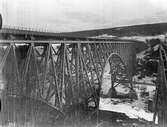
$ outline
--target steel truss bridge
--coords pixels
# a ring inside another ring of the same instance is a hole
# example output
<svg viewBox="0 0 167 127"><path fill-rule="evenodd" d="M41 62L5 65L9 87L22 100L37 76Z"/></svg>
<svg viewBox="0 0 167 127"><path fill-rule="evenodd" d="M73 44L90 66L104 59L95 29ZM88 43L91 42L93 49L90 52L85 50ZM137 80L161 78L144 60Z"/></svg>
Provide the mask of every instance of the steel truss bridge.
<svg viewBox="0 0 167 127"><path fill-rule="evenodd" d="M0 41L0 74L1 83L3 86L1 93L2 107L0 118L1 118L1 125L6 127L11 123L15 123L16 126L36 126L41 122L45 127L47 123L51 124L56 123L56 125L61 124L63 118L63 124L68 123L71 123L66 119L75 116L76 121L70 124L77 126L81 126L82 122L82 119L89 121L92 114L87 114L84 116L83 109L87 111L90 110L97 109L99 105L99 99L104 69L109 62L111 71L118 66L121 67L122 73L117 72L117 76L122 75L123 78L115 80L119 86L120 83L129 83L132 90L133 88L132 76L135 69L136 52L135 54L135 42L138 41L130 40L112 39L108 40L102 39L78 38L72 37L57 37L38 40L34 35L33 39L19 33L15 34L10 33L6 35L1 34L2 39ZM166 71L167 67L166 62L167 59L166 54L166 50L164 50L163 46L160 46L159 75L160 82L158 82L157 88L156 111L155 110L154 121L158 113L160 124L165 126L167 121L166 104ZM93 105L90 109L89 102ZM44 35L37 35L39 38Z"/></svg>

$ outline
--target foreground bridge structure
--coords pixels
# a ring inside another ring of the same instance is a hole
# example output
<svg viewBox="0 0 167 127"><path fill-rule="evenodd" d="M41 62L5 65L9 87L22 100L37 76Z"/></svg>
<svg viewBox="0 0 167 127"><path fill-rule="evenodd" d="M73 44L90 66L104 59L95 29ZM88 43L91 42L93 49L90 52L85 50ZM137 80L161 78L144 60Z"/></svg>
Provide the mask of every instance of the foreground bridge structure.
<svg viewBox="0 0 167 127"><path fill-rule="evenodd" d="M125 40L94 40L73 40L75 41L67 40L54 40L50 41L26 40L1 40L0 47L1 45L1 65L0 67L2 83L4 85L4 89L2 93L2 114L1 116L3 124L8 123L15 121L17 123L23 123L27 121L33 121L34 123L45 120L47 121L47 115L43 116L39 113L46 109L50 116L50 112L55 113L57 110L56 116L62 116L70 106L74 106L78 104L84 103L85 107L83 108L88 108L89 102L93 102L93 106L94 108L98 107L99 96L102 78L103 70L105 66L107 61L113 66L112 61L108 60L112 53L112 59L118 60L116 59L121 58L124 63L122 66L126 68L125 75L121 82L125 81L131 83L131 78L133 71L135 68L134 64L136 59L134 45L133 41Z"/></svg>
<svg viewBox="0 0 167 127"><path fill-rule="evenodd" d="M131 89L133 89L132 75L135 73L136 49L136 44L142 43L134 40L110 39L101 39L87 38L71 37L57 36L52 33L52 34L37 32L14 30L7 29L0 31L0 67L1 99L2 107L0 117L0 125L7 126L18 126L22 127L26 126L36 126L63 125L80 126L85 124L85 120L88 122L92 120L91 118L94 114L94 109L98 109L101 86L103 81L103 77L106 65L109 63L111 76L115 74L115 81L118 85L121 83L128 83ZM155 120L158 115L160 125L166 126L166 112L164 112L166 104L166 69L165 71L167 58L166 55L166 51L161 45L160 49L159 76L159 81L157 84L157 94L154 119ZM92 111L90 112L82 112L84 111Z"/></svg>

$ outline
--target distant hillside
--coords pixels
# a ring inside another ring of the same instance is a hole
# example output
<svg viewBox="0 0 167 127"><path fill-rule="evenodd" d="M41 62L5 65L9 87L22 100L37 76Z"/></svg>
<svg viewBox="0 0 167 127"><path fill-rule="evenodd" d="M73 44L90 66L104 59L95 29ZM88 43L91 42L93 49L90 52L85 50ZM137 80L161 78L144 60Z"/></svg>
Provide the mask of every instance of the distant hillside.
<svg viewBox="0 0 167 127"><path fill-rule="evenodd" d="M167 33L167 23L157 23L155 24L146 24L140 25L128 26L112 28L105 29L89 30L84 31L70 32L58 33L65 36L67 36L88 37L96 36L105 34L110 35L121 37L126 36L152 36L156 35L163 34Z"/></svg>

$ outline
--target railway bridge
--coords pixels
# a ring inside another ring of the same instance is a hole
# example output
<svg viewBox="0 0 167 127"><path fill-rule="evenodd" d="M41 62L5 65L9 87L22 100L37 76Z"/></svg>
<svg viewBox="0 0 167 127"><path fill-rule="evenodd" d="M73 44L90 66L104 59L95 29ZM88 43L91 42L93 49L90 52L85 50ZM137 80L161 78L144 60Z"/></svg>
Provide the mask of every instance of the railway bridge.
<svg viewBox="0 0 167 127"><path fill-rule="evenodd" d="M70 118L75 116L76 122L70 124L78 126L82 123L77 123L84 118L93 115L88 113L84 116L83 110L89 111L98 108L99 104L100 89L101 89L103 75L105 66L109 63L110 67L111 77L114 69L118 70L116 76L122 75L123 78L116 80L117 84L126 82L129 83L131 89L133 89L132 76L135 72L136 48L136 44L141 42L133 40L111 39L96 39L92 38L70 37L58 36L53 34L23 30L23 31L10 29L2 29L0 32L0 72L1 94L1 100L2 106L0 118L1 118L0 124L7 127L11 122L16 126L37 126L42 123L43 126L48 126L48 124L63 124L68 123ZM165 72L159 76L164 79ZM161 60L167 59L163 54ZM162 114L163 120L166 114ZM161 62L161 71L163 62ZM166 95L160 95L159 98ZM120 69L123 74L120 74ZM157 101L157 108L159 103ZM158 108L156 114L159 111Z"/></svg>
<svg viewBox="0 0 167 127"><path fill-rule="evenodd" d="M117 62L117 66L119 65L123 68L126 68L124 78L121 80L131 83L132 74L134 73L136 56L135 49L135 43L140 43L136 41L130 40L111 39L111 40L87 38L71 37L53 36L53 35L48 38L48 32L46 35L34 33L32 38L32 32L21 31L21 35L19 32L1 29L1 41L0 45L1 51L1 56L0 58L1 62L0 66L1 78L1 84L3 84L2 97L2 113L1 117L3 122L15 121L16 122L24 121L31 118L34 122L36 118L40 114L39 112L42 104L48 110L52 110L54 109L62 113L65 113L68 107L82 103L88 108L89 101L93 101L94 108L98 107L99 96L103 72L106 63L109 62L112 67L116 66L112 61L116 61L121 58L124 63ZM46 39L38 39L42 37ZM35 117L33 120L32 116ZM38 109L36 112L35 109Z"/></svg>

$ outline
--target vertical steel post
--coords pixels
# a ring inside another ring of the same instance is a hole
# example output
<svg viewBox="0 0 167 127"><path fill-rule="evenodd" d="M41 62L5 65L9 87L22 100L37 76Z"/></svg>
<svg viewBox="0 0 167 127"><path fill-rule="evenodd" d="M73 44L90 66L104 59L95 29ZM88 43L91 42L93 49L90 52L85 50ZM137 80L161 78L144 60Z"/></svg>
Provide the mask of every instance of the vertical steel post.
<svg viewBox="0 0 167 127"><path fill-rule="evenodd" d="M42 90L42 97L44 93L44 89L46 78L47 73L48 69L48 62L50 54L50 46L51 48L50 43L48 43L47 46L46 55L45 62L44 73L43 77Z"/></svg>
<svg viewBox="0 0 167 127"><path fill-rule="evenodd" d="M79 60L80 58L79 53L80 43L77 43L75 48L76 50L75 49L76 53L75 66L76 67L75 72L76 70L76 78L77 92L78 90L77 94L78 98L78 103L80 100L80 89L79 76Z"/></svg>
<svg viewBox="0 0 167 127"><path fill-rule="evenodd" d="M55 82L55 90L54 90L54 93L55 93L55 104L54 105L57 106L57 98L58 98L58 105L60 107L60 109L62 108L62 102L61 102L61 98L60 98L60 90L58 85L58 81L57 81L57 74L56 73L55 63L54 63L53 53L52 50L50 50L50 54L51 54L51 63L52 63L52 68L53 68L54 82ZM53 47L52 48L53 49ZM56 98L56 97L58 97Z"/></svg>
<svg viewBox="0 0 167 127"><path fill-rule="evenodd" d="M65 43L62 43L63 50L63 54L62 65L62 79L61 82L62 80L61 85L62 90L61 88L61 95L62 93L61 98L62 96L61 100L63 103L63 99L65 92L66 88L65 79L65 53L66 47ZM66 102L65 101L65 103L66 103Z"/></svg>

